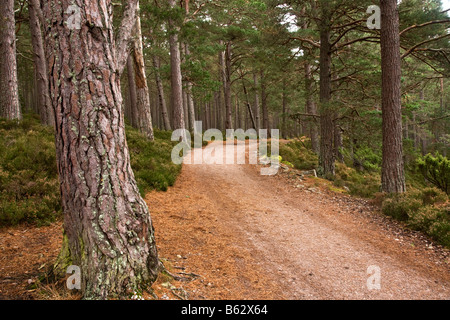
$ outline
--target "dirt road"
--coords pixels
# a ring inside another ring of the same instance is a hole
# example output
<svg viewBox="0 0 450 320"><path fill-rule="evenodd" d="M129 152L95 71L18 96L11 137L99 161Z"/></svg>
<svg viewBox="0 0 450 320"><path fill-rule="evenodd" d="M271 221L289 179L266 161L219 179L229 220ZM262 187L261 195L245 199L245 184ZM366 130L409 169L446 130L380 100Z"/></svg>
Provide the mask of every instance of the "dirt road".
<svg viewBox="0 0 450 320"><path fill-rule="evenodd" d="M426 247L422 241L399 235L396 224L365 207L350 201L348 197L295 188L280 176L261 176L258 166L232 164L189 165L185 164L181 175L175 186L166 193L150 193L147 198L154 222L160 255L167 258L166 262L175 270L200 275L195 281L177 284L188 292L191 299L450 299L450 272L448 258L441 258ZM244 145L238 144L237 149L243 151Z"/></svg>

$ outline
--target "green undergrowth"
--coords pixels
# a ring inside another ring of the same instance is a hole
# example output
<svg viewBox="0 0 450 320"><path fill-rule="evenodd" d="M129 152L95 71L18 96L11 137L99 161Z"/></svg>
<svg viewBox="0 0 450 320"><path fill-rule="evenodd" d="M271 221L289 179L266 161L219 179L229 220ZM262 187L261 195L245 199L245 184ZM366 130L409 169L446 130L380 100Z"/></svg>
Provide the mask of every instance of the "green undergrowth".
<svg viewBox="0 0 450 320"><path fill-rule="evenodd" d="M406 193L400 194L385 195L382 204L382 212L386 215L393 217L397 220L405 222L408 227L415 230L421 231L431 237L440 244L450 248L450 203L447 195L436 187L430 188L408 190Z"/></svg>
<svg viewBox="0 0 450 320"><path fill-rule="evenodd" d="M143 196L148 192L152 190L165 191L174 184L181 170L181 165L174 164L171 159L171 153L173 148L178 142L171 142L171 132L155 130L155 140L152 142L147 141L137 130L129 126L126 126L127 141L130 152L131 164L140 191Z"/></svg>
<svg viewBox="0 0 450 320"><path fill-rule="evenodd" d="M10 226L25 222L40 225L48 224L61 217L61 205L59 184L57 172L55 146L53 129L40 124L38 116L34 115L25 115L23 121L19 122L0 119L0 226ZM155 131L155 142L148 142L137 130L127 126L126 131L132 166L140 192L144 196L149 190L158 190L165 191L168 187L173 185L182 167L171 162L171 151L175 143L170 140L171 132Z"/></svg>
<svg viewBox="0 0 450 320"><path fill-rule="evenodd" d="M301 170L310 170L315 169L318 165L318 158L316 154L309 148L307 143L299 140L295 140L285 144L280 144L279 149L279 153L284 163L292 166L296 169Z"/></svg>
<svg viewBox="0 0 450 320"><path fill-rule="evenodd" d="M60 215L61 209L60 194L56 163L54 135L52 128L41 126L36 116L26 115L20 123L0 119L0 225L14 225L25 221L43 224L53 221Z"/></svg>

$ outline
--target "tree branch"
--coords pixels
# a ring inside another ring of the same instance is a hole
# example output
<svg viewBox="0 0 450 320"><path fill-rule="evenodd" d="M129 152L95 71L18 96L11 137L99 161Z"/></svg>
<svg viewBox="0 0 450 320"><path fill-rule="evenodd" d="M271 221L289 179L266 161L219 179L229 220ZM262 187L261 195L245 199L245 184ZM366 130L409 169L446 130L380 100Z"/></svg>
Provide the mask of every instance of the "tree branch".
<svg viewBox="0 0 450 320"><path fill-rule="evenodd" d="M349 41L338 46L331 52L335 52L344 47L352 44L358 42L366 41L371 42L377 42L378 44L379 40L379 37L372 36L368 36L366 37L360 38ZM372 41L373 39L378 41Z"/></svg>
<svg viewBox="0 0 450 320"><path fill-rule="evenodd" d="M407 28L400 32L400 36L409 31L416 28L419 28L434 24L445 23L450 22L450 19L445 19L447 20L437 20L431 21L418 25L414 25Z"/></svg>
<svg viewBox="0 0 450 320"><path fill-rule="evenodd" d="M424 44L439 40L450 36L450 34L446 34L441 36L426 40L419 43L412 47L404 53L401 57L401 59L403 59L407 56L413 52L419 47Z"/></svg>
<svg viewBox="0 0 450 320"><path fill-rule="evenodd" d="M304 38L296 37L291 37L290 39L296 40L300 40L299 41L308 43L317 48L320 48L320 44L313 41L314 40Z"/></svg>

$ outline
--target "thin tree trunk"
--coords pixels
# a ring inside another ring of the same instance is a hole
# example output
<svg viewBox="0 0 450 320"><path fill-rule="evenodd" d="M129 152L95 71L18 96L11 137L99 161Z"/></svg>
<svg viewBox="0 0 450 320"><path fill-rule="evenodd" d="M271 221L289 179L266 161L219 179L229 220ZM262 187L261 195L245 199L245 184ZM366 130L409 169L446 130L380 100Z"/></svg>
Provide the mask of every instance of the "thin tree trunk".
<svg viewBox="0 0 450 320"><path fill-rule="evenodd" d="M204 117L205 125L205 130L208 130L210 127L210 115L209 117L210 111L209 113L210 107L210 102L206 102L205 105Z"/></svg>
<svg viewBox="0 0 450 320"><path fill-rule="evenodd" d="M269 118L269 114L267 100L266 86L266 82L264 74L264 71L261 71L261 104L263 116L263 128L269 130L270 128Z"/></svg>
<svg viewBox="0 0 450 320"><path fill-rule="evenodd" d="M0 15L2 18L2 25L0 29L0 112L0 117L6 118L10 120L22 120L22 114L19 101L18 79L17 72L16 47L15 25L14 4L14 0L0 0Z"/></svg>
<svg viewBox="0 0 450 320"><path fill-rule="evenodd" d="M154 55L153 58L153 65L155 69L155 73L157 89L162 116L165 130L170 131L171 129L171 125L165 97L164 88L162 80L160 74L160 60L158 56Z"/></svg>
<svg viewBox="0 0 450 320"><path fill-rule="evenodd" d="M244 78L242 78L242 82L243 86L244 94L246 98L246 102L250 118L252 124L252 128L256 130L256 124L255 117L254 117L251 105L249 101L248 93L247 89L245 85Z"/></svg>
<svg viewBox="0 0 450 320"><path fill-rule="evenodd" d="M255 128L259 135L259 130L261 126L260 117L260 109L259 94L258 85L259 87L258 80L258 75L255 73L253 76L255 91L254 105L255 119L256 128Z"/></svg>
<svg viewBox="0 0 450 320"><path fill-rule="evenodd" d="M196 134L197 129L195 125L195 109L193 95L193 86L192 82L188 80L186 85L188 110L186 118L189 118L189 130L195 134ZM189 44L185 42L185 55L188 59L190 56L190 51ZM189 5L189 0L185 0L185 9L186 15L189 15L190 8Z"/></svg>
<svg viewBox="0 0 450 320"><path fill-rule="evenodd" d="M171 30L169 37L170 54L171 68L171 87L172 93L171 97L173 118L173 129L185 129L185 119L183 103L182 72L181 74L181 62L180 45L178 35L179 29L171 19L169 21L170 30ZM173 10L176 5L176 0L168 0L170 6ZM182 133L181 139L183 141L187 141L187 137Z"/></svg>
<svg viewBox="0 0 450 320"><path fill-rule="evenodd" d="M287 104L286 85L286 80L287 79L283 78L282 101L282 125L281 123L282 135L283 139L287 139L287 118Z"/></svg>
<svg viewBox="0 0 450 320"><path fill-rule="evenodd" d="M193 87L192 83L188 80L187 87L187 96L188 102L189 122L189 130L195 134L197 133L197 129L195 126L195 105L193 95Z"/></svg>
<svg viewBox="0 0 450 320"><path fill-rule="evenodd" d="M183 91L182 95L183 99L183 110L185 117L185 128L189 130L189 115L188 98L186 82L185 82L183 87Z"/></svg>
<svg viewBox="0 0 450 320"><path fill-rule="evenodd" d="M65 233L62 250L54 270L64 271L68 264L80 267L82 295L86 299L104 299L114 297L124 297L147 288L157 277L159 264L152 223L147 205L140 195L130 164L130 157L126 140L120 84L120 70L124 68L118 64L118 55L111 53L117 48L114 37L112 16L107 14L113 10L111 1L86 1L79 7L80 29L75 32L67 26L65 13L72 0L62 0L54 2L45 2L43 12L45 19L45 43L50 73L49 79L55 116L57 161L60 183ZM123 27L132 29L134 19Z"/></svg>
<svg viewBox="0 0 450 320"><path fill-rule="evenodd" d="M54 114L50 98L48 74L46 61L42 34L41 21L38 17L42 15L39 0L29 0L29 7L30 29L32 39L33 53L36 76L37 99L38 109L42 123L46 125L54 126Z"/></svg>
<svg viewBox="0 0 450 320"><path fill-rule="evenodd" d="M403 156L402 134L401 93L401 68L400 47L399 24L398 9L396 0L381 0L381 47L382 69L382 100L383 144L382 175L381 179L382 183L382 191L389 193L400 193L406 191Z"/></svg>
<svg viewBox="0 0 450 320"><path fill-rule="evenodd" d="M237 112L236 116L237 118L237 122L236 129L243 128L242 119L242 111L240 105L240 103L238 95L236 95L236 108Z"/></svg>
<svg viewBox="0 0 450 320"><path fill-rule="evenodd" d="M334 128L335 132L334 133L334 146L336 155L335 156L337 160L338 161L342 163L344 162L344 157L341 150L342 150L343 146L343 137L341 128L337 125L335 125Z"/></svg>
<svg viewBox="0 0 450 320"><path fill-rule="evenodd" d="M231 90L231 67L232 51L231 42L227 42L225 45L225 52L220 52L219 57L219 63L221 67L222 81L224 90L225 112L225 129L232 129L232 113Z"/></svg>
<svg viewBox="0 0 450 320"><path fill-rule="evenodd" d="M305 63L305 84L306 106L306 113L312 115L317 115L317 108L313 98L312 93L314 88L313 77L311 69L311 65L309 63ZM320 151L319 140L319 134L316 117L312 117L309 121L309 135L311 140L312 150L318 155Z"/></svg>

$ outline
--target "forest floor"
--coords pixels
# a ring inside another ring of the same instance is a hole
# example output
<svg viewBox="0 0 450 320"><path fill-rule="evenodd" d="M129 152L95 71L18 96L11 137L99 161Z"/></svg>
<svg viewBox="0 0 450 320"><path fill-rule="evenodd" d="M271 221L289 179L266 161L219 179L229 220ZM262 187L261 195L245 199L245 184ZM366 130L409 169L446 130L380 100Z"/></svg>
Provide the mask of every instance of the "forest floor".
<svg viewBox="0 0 450 320"><path fill-rule="evenodd" d="M153 286L153 298L164 299L277 299L450 299L450 255L448 250L434 244L428 238L417 232L410 231L397 222L383 215L370 202L331 191L314 178L301 178L294 169L282 170L275 176L261 176L260 165L184 165L176 184L166 192L150 192L146 198L152 216L160 258L169 272L180 277L177 281L162 274ZM24 226L0 230L0 299L43 299L42 291L28 288L40 271L56 257L61 241L61 222L48 227L34 228ZM379 270L381 288L369 290L367 283L374 270ZM55 292L47 288L48 298L55 298ZM78 298L69 294L59 298ZM245 148L244 144L238 143L237 148Z"/></svg>

